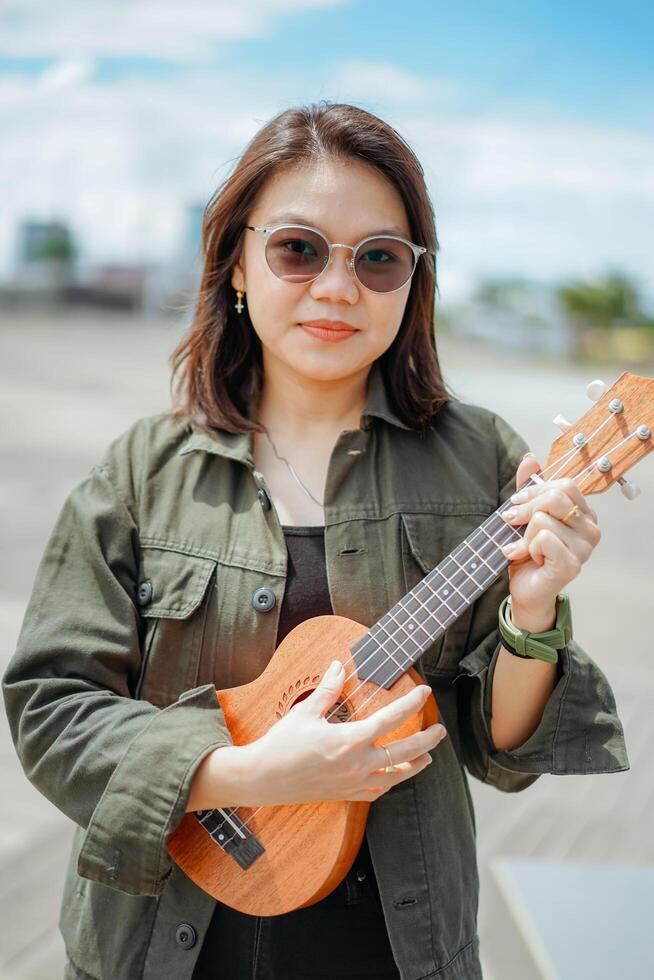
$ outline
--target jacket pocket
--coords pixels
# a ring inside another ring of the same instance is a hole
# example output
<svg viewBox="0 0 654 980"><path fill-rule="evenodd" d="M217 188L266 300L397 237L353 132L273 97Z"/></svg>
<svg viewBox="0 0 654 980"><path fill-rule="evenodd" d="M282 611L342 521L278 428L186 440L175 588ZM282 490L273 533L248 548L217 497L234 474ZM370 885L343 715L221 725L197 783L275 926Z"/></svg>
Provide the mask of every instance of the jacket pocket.
<svg viewBox="0 0 654 980"><path fill-rule="evenodd" d="M147 700L159 706L165 706L174 702L181 693L196 686L203 649L207 608L211 593L211 583L215 581L216 560L167 548L141 545L137 607L142 618L141 642L142 666L133 697Z"/></svg>
<svg viewBox="0 0 654 980"><path fill-rule="evenodd" d="M402 559L407 592L412 589L445 558L492 513L491 509L483 510L477 505L462 503L445 504L441 513L402 513ZM421 663L426 674L450 678L455 675L460 660L464 653L472 619L474 604L467 607L423 653Z"/></svg>

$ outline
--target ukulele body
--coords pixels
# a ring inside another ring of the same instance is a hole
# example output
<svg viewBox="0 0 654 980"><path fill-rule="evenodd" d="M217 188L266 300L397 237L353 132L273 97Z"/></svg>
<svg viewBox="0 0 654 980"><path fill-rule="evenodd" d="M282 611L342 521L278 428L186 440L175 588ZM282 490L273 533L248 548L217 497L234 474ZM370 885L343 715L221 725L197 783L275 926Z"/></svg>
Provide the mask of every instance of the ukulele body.
<svg viewBox="0 0 654 980"><path fill-rule="evenodd" d="M342 801L226 808L216 813L236 813L265 850L245 869L215 841L193 812L187 812L166 843L170 855L192 881L222 903L250 915L271 916L312 905L330 893L348 873L362 843L370 801ZM313 692L333 659L338 658L344 663L346 680L336 704L329 709L331 723L362 719L424 682L415 667L408 668L389 689L358 677L350 649L369 629L345 617L331 615L308 618L287 634L260 676L248 684L216 692L235 746L256 741L296 703ZM374 745L388 744L438 722L439 712L432 693L422 708L397 729L387 732Z"/></svg>

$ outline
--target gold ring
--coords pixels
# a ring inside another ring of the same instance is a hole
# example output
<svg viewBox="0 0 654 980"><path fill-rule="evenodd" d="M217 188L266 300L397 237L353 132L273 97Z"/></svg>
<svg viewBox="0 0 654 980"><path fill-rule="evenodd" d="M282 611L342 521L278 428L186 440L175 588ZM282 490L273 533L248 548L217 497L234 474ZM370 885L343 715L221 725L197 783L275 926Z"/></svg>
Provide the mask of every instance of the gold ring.
<svg viewBox="0 0 654 980"><path fill-rule="evenodd" d="M388 765L382 770L386 773L389 773L397 771L397 767L394 766L392 758L389 749L385 746L381 746L383 747L388 759Z"/></svg>
<svg viewBox="0 0 654 980"><path fill-rule="evenodd" d="M562 518L562 523L567 523L568 519L572 516L580 516L581 512L579 507L576 503L573 508L569 512L566 516Z"/></svg>

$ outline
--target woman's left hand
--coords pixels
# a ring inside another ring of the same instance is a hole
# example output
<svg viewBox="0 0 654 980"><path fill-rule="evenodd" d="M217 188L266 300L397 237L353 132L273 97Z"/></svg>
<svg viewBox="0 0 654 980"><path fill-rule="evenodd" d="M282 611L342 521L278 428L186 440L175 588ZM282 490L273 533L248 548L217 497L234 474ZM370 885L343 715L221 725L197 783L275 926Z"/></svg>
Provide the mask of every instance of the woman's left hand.
<svg viewBox="0 0 654 980"><path fill-rule="evenodd" d="M512 602L512 619L516 626L537 631L551 628L557 595L562 588L577 576L599 542L601 535L597 522L597 516L572 478L548 480L525 489L526 501L509 505L515 508L515 516L510 519L506 509L501 513L509 526L527 525L522 541L518 539L516 550L510 554L503 548L506 557L510 558L509 579ZM532 454L522 460L516 473L516 486L520 487L533 473L538 473L541 468L536 458ZM565 524L562 520L577 504L581 513L577 516L571 516ZM518 617L537 625L523 625L518 622ZM539 625L539 620L551 619L551 625Z"/></svg>

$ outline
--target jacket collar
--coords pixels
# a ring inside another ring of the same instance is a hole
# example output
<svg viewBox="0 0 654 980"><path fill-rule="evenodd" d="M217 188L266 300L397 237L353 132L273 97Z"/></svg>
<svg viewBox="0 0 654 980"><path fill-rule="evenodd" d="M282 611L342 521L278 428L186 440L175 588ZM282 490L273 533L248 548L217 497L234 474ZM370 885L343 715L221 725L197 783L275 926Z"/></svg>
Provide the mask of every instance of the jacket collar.
<svg viewBox="0 0 654 980"><path fill-rule="evenodd" d="M202 450L240 461L254 468L252 452L253 433L233 433L219 428L210 435L195 430L177 451L180 455L196 450ZM361 416L361 428L370 429L372 417L379 418L401 429L410 430L410 427L403 423L392 409L379 361L375 361L370 370L368 378L368 398Z"/></svg>

